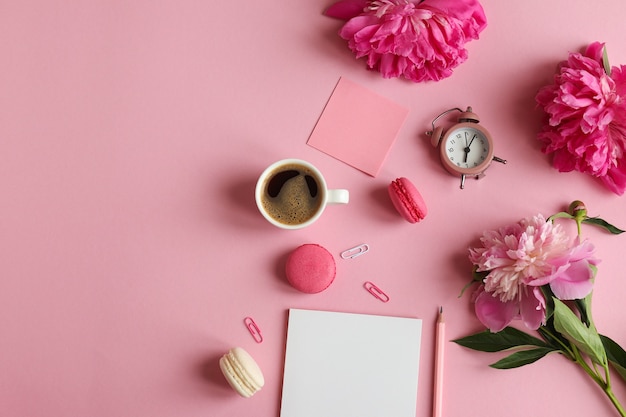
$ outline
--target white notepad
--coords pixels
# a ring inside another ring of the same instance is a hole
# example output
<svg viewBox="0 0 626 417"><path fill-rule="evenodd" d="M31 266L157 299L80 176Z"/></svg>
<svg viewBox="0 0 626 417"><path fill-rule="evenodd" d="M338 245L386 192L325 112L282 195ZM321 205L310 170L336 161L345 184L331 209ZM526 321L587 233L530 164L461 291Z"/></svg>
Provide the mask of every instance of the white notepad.
<svg viewBox="0 0 626 417"><path fill-rule="evenodd" d="M383 416L414 417L416 412L417 393L422 323L420 319L318 311L289 309L289 317L281 409L280 417L379 417Z"/></svg>

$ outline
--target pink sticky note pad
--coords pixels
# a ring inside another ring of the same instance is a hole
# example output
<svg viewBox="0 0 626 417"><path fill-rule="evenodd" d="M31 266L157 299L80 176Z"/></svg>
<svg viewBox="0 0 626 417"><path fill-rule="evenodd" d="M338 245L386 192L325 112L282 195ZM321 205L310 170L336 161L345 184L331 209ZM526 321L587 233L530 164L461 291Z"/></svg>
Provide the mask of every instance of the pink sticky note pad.
<svg viewBox="0 0 626 417"><path fill-rule="evenodd" d="M308 140L307 144L374 177L377 175L393 144L408 114L408 109L345 78L340 78L324 110Z"/></svg>

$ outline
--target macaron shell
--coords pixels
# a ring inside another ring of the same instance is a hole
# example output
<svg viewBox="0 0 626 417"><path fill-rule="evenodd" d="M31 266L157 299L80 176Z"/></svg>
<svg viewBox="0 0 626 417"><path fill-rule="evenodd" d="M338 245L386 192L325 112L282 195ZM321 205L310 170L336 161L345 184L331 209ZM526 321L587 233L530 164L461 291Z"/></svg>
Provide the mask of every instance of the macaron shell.
<svg viewBox="0 0 626 417"><path fill-rule="evenodd" d="M334 280L336 273L336 263L331 253L323 247L317 244L304 244L295 249L289 256L286 263L286 273L287 279L293 287L302 292L311 294L320 292L328 288Z"/></svg>
<svg viewBox="0 0 626 417"><path fill-rule="evenodd" d="M395 208L402 216L406 220L411 223L416 223L424 219L427 214L427 207L423 198L415 186L407 178L401 177L391 182L388 189L390 198Z"/></svg>
<svg viewBox="0 0 626 417"><path fill-rule="evenodd" d="M234 390L240 395L247 398L250 397L263 387L264 383L264 379L262 371L254 359L242 348L237 347L232 349L226 354L220 358L220 368L226 379Z"/></svg>
<svg viewBox="0 0 626 417"><path fill-rule="evenodd" d="M248 398L253 394L250 389L246 387L240 377L236 372L234 368L227 358L225 357L220 358L219 365L220 363L220 368L225 378L229 384L240 396Z"/></svg>

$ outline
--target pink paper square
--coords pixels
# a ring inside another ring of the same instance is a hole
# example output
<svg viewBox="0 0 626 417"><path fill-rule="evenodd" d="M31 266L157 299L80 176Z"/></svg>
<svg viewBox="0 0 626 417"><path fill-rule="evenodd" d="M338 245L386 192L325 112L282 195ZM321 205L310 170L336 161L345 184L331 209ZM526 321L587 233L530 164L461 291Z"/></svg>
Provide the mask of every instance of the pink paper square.
<svg viewBox="0 0 626 417"><path fill-rule="evenodd" d="M408 109L355 83L341 77L321 116L308 140L307 144L374 177L377 175L393 144L408 114Z"/></svg>

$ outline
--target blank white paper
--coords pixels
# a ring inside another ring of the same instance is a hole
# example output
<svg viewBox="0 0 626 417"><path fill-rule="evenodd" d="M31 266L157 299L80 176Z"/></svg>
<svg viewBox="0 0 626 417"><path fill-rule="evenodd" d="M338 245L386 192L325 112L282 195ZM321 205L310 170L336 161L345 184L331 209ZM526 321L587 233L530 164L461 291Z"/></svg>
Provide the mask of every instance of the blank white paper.
<svg viewBox="0 0 626 417"><path fill-rule="evenodd" d="M293 309L289 309L289 316L281 410L280 417L415 417L416 407L422 323L421 319Z"/></svg>

